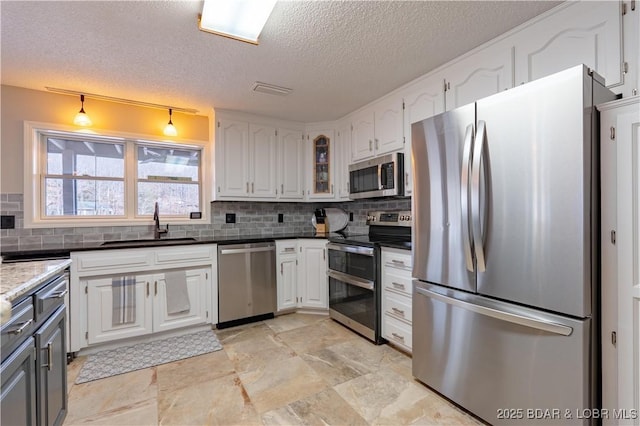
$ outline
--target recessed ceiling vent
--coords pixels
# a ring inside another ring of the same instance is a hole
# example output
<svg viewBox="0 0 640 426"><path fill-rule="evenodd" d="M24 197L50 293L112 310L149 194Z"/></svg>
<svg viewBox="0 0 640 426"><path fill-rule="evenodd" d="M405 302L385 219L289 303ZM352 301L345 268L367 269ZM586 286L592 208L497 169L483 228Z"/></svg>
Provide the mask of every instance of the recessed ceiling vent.
<svg viewBox="0 0 640 426"><path fill-rule="evenodd" d="M292 91L292 89L261 82L255 82L252 89L253 91L258 92L274 95L284 96L289 95Z"/></svg>

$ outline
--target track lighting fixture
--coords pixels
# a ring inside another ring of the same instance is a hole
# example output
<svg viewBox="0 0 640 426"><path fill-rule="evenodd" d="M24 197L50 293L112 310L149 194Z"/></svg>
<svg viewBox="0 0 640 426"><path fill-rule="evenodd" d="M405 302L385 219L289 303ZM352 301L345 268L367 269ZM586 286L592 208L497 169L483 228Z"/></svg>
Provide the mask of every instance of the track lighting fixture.
<svg viewBox="0 0 640 426"><path fill-rule="evenodd" d="M88 115L85 113L84 108L84 94L80 94L81 105L81 109L76 115L74 119L74 123L75 125L87 127L92 125L92 122Z"/></svg>

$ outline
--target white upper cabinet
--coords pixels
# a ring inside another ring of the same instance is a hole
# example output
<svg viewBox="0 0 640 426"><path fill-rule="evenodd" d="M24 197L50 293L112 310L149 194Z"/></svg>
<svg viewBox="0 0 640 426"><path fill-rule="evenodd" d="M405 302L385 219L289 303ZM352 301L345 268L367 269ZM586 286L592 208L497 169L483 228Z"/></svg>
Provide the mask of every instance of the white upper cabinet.
<svg viewBox="0 0 640 426"><path fill-rule="evenodd" d="M249 152L250 164L248 185L250 197L272 198L276 198L277 150L277 146L276 131L275 127L255 124L249 124L249 131L250 135Z"/></svg>
<svg viewBox="0 0 640 426"><path fill-rule="evenodd" d="M505 43L500 43L477 52L451 65L444 71L446 79L445 105L447 110L451 110L499 92L513 87L513 50L511 46Z"/></svg>
<svg viewBox="0 0 640 426"><path fill-rule="evenodd" d="M438 114L444 112L445 108L444 78L440 75L436 75L419 81L408 87L404 93L404 111L405 159L404 163L405 173L405 195L411 195L413 186L412 182L411 155L411 124Z"/></svg>
<svg viewBox="0 0 640 426"><path fill-rule="evenodd" d="M381 101L353 116L351 124L352 129L351 138L351 156L353 161L358 161L374 157L378 155L400 150L404 148L403 129L403 102L401 96L395 96Z"/></svg>
<svg viewBox="0 0 640 426"><path fill-rule="evenodd" d="M383 154L403 149L404 145L403 132L403 101L401 97L397 96L384 100L376 105L374 115L374 143L376 155Z"/></svg>
<svg viewBox="0 0 640 426"><path fill-rule="evenodd" d="M347 122L338 123L337 130L337 149L339 153L336 163L335 183L337 190L337 196L338 200L349 200L349 168L351 157L351 137L350 124Z"/></svg>
<svg viewBox="0 0 640 426"><path fill-rule="evenodd" d="M351 158L355 161L372 157L375 155L374 146L374 114L372 110L366 110L353 117L351 127Z"/></svg>
<svg viewBox="0 0 640 426"><path fill-rule="evenodd" d="M526 28L514 35L515 55L515 72L516 84L522 84L583 63L605 78L607 87L615 87L623 84L622 53L622 4L617 1L581 1L579 2L567 2L566 7L559 9L554 13Z"/></svg>
<svg viewBox="0 0 640 426"><path fill-rule="evenodd" d="M298 130L286 129L282 128L278 130L278 145L279 152L278 181L280 185L277 189L279 199L300 199L304 198L304 176L303 172L304 156L304 147L302 131Z"/></svg>
<svg viewBox="0 0 640 426"><path fill-rule="evenodd" d="M309 172L307 182L308 182L307 195L308 199L336 199L334 179L335 172L336 144L333 129L316 129L310 130L307 136L307 147L308 159L306 166Z"/></svg>
<svg viewBox="0 0 640 426"><path fill-rule="evenodd" d="M249 182L249 127L247 122L219 119L216 134L216 163L215 167L217 190L217 195L221 196L242 197L246 197L248 193L247 183Z"/></svg>
<svg viewBox="0 0 640 426"><path fill-rule="evenodd" d="M216 130L215 153L216 199L231 200L248 200L273 201L283 199L304 199L304 175L303 171L304 149L301 127L296 131L294 123L268 119L236 112L223 111L219 113Z"/></svg>

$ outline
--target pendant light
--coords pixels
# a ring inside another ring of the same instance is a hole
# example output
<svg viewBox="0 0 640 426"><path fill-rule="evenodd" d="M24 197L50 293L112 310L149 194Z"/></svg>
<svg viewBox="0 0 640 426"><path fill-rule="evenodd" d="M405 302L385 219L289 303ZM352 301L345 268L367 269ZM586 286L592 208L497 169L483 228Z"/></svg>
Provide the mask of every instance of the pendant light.
<svg viewBox="0 0 640 426"><path fill-rule="evenodd" d="M167 125L165 127L163 133L167 136L177 136L177 130L173 124L171 119L172 115L172 110L170 107L169 112L169 121Z"/></svg>
<svg viewBox="0 0 640 426"><path fill-rule="evenodd" d="M83 105L84 105L84 94L80 94L81 105L81 109L76 115L74 119L74 124L80 126L84 126L84 127L93 125L92 124L92 122L88 115L85 113Z"/></svg>

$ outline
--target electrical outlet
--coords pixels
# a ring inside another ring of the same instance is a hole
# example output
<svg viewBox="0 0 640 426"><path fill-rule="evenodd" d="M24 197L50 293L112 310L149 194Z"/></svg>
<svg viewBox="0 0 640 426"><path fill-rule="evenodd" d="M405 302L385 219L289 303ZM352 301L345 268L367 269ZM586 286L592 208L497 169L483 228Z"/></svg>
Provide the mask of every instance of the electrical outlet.
<svg viewBox="0 0 640 426"><path fill-rule="evenodd" d="M283 223L284 221L284 217L283 213L278 213L278 223Z"/></svg>
<svg viewBox="0 0 640 426"><path fill-rule="evenodd" d="M14 229L15 227L15 216L11 215L1 215L0 220L0 229Z"/></svg>
<svg viewBox="0 0 640 426"><path fill-rule="evenodd" d="M226 223L236 223L236 214L234 213L226 213L225 217L226 221Z"/></svg>

